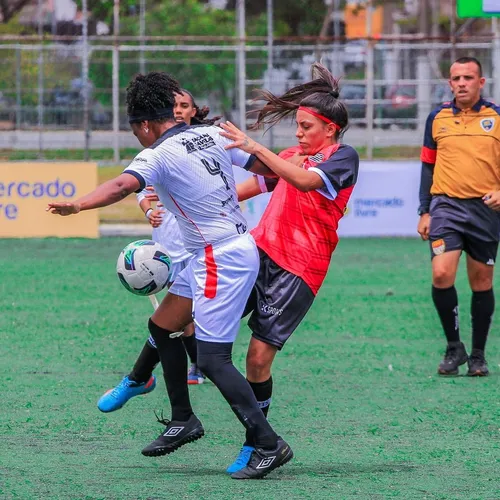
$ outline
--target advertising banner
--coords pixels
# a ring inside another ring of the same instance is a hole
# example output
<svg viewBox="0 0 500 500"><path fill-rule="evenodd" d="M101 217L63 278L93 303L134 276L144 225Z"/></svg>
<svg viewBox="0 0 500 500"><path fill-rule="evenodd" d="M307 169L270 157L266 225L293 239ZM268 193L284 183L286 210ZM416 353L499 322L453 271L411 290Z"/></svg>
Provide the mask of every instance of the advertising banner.
<svg viewBox="0 0 500 500"><path fill-rule="evenodd" d="M97 165L93 163L0 163L0 238L54 237L78 237L97 238L99 234L98 210L87 211L70 217L55 216L45 211L47 204L52 201L70 201L80 197L96 188L97 184Z"/></svg>
<svg viewBox="0 0 500 500"><path fill-rule="evenodd" d="M418 222L419 191L421 166L420 162L387 161L383 162L367 162L361 161L359 177L348 205L348 211L339 224L338 236L418 236L416 230Z"/></svg>
<svg viewBox="0 0 500 500"><path fill-rule="evenodd" d="M418 220L419 192L421 163L416 161L362 161L360 167L359 178L350 200L346 214L340 223L338 232L340 236L356 236L360 237L379 236L397 236L402 237L411 236L418 237L416 230ZM255 227L266 207L270 194L266 193L241 203L242 210L251 228ZM252 175L235 166L234 171L237 184Z"/></svg>

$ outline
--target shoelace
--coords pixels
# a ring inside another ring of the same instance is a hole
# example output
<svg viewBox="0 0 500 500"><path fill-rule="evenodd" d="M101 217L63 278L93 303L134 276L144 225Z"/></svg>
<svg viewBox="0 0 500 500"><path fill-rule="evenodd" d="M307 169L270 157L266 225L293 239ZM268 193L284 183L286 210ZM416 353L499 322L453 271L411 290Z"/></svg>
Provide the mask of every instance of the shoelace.
<svg viewBox="0 0 500 500"><path fill-rule="evenodd" d="M469 360L470 358L471 363L477 362L481 363L485 363L485 359L479 356L470 356Z"/></svg>
<svg viewBox="0 0 500 500"><path fill-rule="evenodd" d="M158 422L166 426L168 426L169 425L171 421L167 419L165 419L163 414L163 410L161 410L161 419L156 412L155 410L154 412L155 416Z"/></svg>
<svg viewBox="0 0 500 500"><path fill-rule="evenodd" d="M131 387L132 381L123 379L116 387L112 390L110 395L115 398L118 398L120 393L121 389Z"/></svg>

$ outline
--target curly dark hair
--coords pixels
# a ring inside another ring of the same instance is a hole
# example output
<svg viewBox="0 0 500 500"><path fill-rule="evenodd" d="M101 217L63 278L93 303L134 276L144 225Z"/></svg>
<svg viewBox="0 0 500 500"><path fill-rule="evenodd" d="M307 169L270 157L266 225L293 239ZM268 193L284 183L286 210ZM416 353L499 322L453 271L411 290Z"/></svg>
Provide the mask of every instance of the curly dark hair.
<svg viewBox="0 0 500 500"><path fill-rule="evenodd" d="M299 107L303 106L313 108L320 114L331 120L340 127L337 136L342 135L348 128L348 114L346 106L339 99L339 87L338 80L321 64L316 62L311 66L312 80L308 82L294 87L279 97L266 90L257 90L254 102L265 101L266 103L263 107L249 114L257 114L256 122L249 128L255 129L262 125L272 126L287 116L294 117Z"/></svg>
<svg viewBox="0 0 500 500"><path fill-rule="evenodd" d="M207 118L210 111L210 109L207 105L200 108L195 101L194 97L191 92L186 89L182 88L181 93L190 97L192 105L195 108L196 112L190 123L194 125L199 124L208 125L212 125L216 122L222 118L222 116L218 116L211 118Z"/></svg>
<svg viewBox="0 0 500 500"><path fill-rule="evenodd" d="M165 72L161 72L153 71L146 74L138 74L129 84L126 91L127 114L131 117L139 117L157 114L159 111L163 111L157 119L151 121L163 122L173 118L173 107L175 103L175 94L182 92L178 82ZM140 119L132 120L130 121L144 121ZM167 112L171 107L171 113Z"/></svg>

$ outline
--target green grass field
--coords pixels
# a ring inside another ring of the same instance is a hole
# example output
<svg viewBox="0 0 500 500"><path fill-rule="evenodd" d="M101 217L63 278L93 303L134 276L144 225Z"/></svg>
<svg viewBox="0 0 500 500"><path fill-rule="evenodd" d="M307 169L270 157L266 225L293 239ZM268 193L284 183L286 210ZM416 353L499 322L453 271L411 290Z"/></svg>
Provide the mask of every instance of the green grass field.
<svg viewBox="0 0 500 500"><path fill-rule="evenodd" d="M294 461L261 481L234 482L223 472L242 444L242 428L214 386L209 383L191 389L193 403L206 431L206 437L168 456L154 459L141 456L140 450L160 433L163 427L157 423L152 410L168 409L162 379L153 394L131 400L126 407L113 414L101 414L96 407L98 397L127 373L146 337L146 321L152 309L148 300L128 294L120 285L114 271L116 256L129 239L107 238L99 240L0 240L0 376L3 382L0 418L0 499L328 499L332 498L487 499L500 499L499 318L494 319L487 355L492 375L488 378L439 378L435 371L445 345L430 298L430 270L427 246L416 240L344 239L335 254L329 276L307 318L278 357L274 368L275 392L269 419L295 450ZM469 292L463 267L458 279L463 339L470 348ZM242 370L250 332L243 322L233 357Z"/></svg>

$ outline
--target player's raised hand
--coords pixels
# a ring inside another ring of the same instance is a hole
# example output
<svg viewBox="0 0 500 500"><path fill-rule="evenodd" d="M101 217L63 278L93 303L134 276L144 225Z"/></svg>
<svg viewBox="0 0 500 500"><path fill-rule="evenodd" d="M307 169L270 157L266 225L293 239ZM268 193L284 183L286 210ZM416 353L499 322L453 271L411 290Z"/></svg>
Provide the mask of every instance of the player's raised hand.
<svg viewBox="0 0 500 500"><path fill-rule="evenodd" d="M486 194L483 198L484 203L490 208L495 211L500 211L500 191L497 191Z"/></svg>
<svg viewBox="0 0 500 500"><path fill-rule="evenodd" d="M61 203L55 202L53 203L48 203L46 210L53 214L57 215L66 216L74 214L78 214L80 211L80 205L76 203L68 202Z"/></svg>
<svg viewBox="0 0 500 500"><path fill-rule="evenodd" d="M225 150L226 149L240 148L246 152L251 154L255 153L258 145L256 142L251 139L233 124L228 121L225 123L221 123L220 126L225 132L220 132L220 135L234 141L233 143L225 146Z"/></svg>

